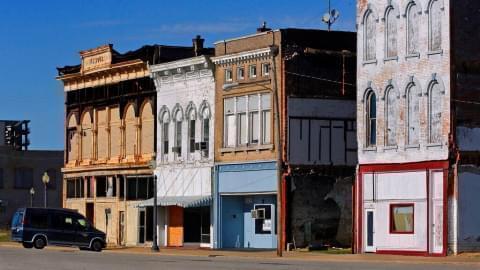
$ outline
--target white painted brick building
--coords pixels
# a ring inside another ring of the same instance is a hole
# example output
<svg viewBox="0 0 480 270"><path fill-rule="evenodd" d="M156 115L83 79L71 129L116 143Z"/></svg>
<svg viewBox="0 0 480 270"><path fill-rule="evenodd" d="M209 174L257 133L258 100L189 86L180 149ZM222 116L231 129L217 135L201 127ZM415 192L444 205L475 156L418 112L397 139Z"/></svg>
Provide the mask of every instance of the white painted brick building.
<svg viewBox="0 0 480 270"><path fill-rule="evenodd" d="M448 0L358 0L357 5L358 49L357 72L357 131L359 167L355 195L355 232L354 239L356 252L394 253L417 255L446 255L448 251L455 252L480 248L480 214L472 214L470 207L480 204L480 200L470 195L468 190L475 189L479 192L480 175L477 164L473 164L453 158L462 156L462 145L474 145L468 156L477 156L480 147L471 140L476 131L472 129L459 128L462 118L464 125L476 124L467 117L480 107L466 108L458 105L454 96L471 87L466 79L463 83L456 78L461 75L478 78L475 69L458 68L459 64L470 64L479 54L479 50L459 39L466 37L465 32L479 27L478 3L474 1L457 2ZM463 174L458 170L463 164L475 167L474 173ZM466 190L463 194L457 190Z"/></svg>

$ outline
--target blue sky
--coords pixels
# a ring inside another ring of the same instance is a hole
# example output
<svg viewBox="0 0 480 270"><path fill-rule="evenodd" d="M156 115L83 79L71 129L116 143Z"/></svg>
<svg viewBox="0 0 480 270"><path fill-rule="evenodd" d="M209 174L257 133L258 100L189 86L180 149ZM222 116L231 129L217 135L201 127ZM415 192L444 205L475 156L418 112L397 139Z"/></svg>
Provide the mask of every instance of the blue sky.
<svg viewBox="0 0 480 270"><path fill-rule="evenodd" d="M325 29L325 25L321 22L321 18L327 7L328 0L280 0L248 1L212 0L207 1L193 0L176 1L142 0L133 1L128 0L68 1L53 0L35 1L18 0L0 2L0 119L31 119L31 149L64 149L63 121L64 113L62 84L55 80L57 66L79 64L78 51L113 42L115 50L123 52L148 44L190 45L192 37L200 33L206 40L206 45L211 46L214 41L253 33L263 20L272 28L285 28L289 27ZM332 29L353 31L355 27L355 0L332 0L332 6L338 9L342 15Z"/></svg>

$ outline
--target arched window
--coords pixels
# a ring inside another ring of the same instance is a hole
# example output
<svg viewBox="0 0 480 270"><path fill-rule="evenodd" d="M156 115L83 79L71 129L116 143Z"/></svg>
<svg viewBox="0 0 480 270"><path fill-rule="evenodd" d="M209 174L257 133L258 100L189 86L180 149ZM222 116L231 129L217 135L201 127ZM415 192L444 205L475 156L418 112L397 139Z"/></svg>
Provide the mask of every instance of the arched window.
<svg viewBox="0 0 480 270"><path fill-rule="evenodd" d="M386 146L392 146L397 145L397 130L398 108L397 95L395 90L393 86L389 86L386 91L385 99L386 123Z"/></svg>
<svg viewBox="0 0 480 270"><path fill-rule="evenodd" d="M152 109L150 102L146 102L142 108L140 120L141 120L141 155L152 154L154 151L154 117Z"/></svg>
<svg viewBox="0 0 480 270"><path fill-rule="evenodd" d="M130 157L134 156L138 146L137 144L136 135L136 122L135 111L133 105L128 105L127 109L126 109L124 118L125 122L125 132L124 136L125 144L125 157L131 156Z"/></svg>
<svg viewBox="0 0 480 270"><path fill-rule="evenodd" d="M174 112L173 119L175 132L174 133L174 146L173 151L176 155L176 157L181 157L182 153L182 128L183 116L183 112L180 106L177 105L175 109L173 110Z"/></svg>
<svg viewBox="0 0 480 270"><path fill-rule="evenodd" d="M376 97L375 93L371 90L370 91L366 96L366 105L365 109L366 117L366 141L367 147L370 146L375 146L376 144L376 121L377 117L376 106Z"/></svg>
<svg viewBox="0 0 480 270"><path fill-rule="evenodd" d="M187 112L188 128L188 153L193 153L195 152L195 148L196 122L196 109L194 104L190 103L187 108Z"/></svg>
<svg viewBox="0 0 480 270"><path fill-rule="evenodd" d="M67 158L68 162L75 161L77 160L78 156L78 141L77 124L77 120L75 114L72 113L69 118L68 122L67 133L68 142L67 143Z"/></svg>
<svg viewBox="0 0 480 270"><path fill-rule="evenodd" d="M418 54L419 44L418 37L419 15L419 9L415 2L411 1L408 5L406 14L407 28L407 54L412 55Z"/></svg>
<svg viewBox="0 0 480 270"><path fill-rule="evenodd" d="M419 144L419 128L420 130L419 123L419 90L415 83L411 82L407 88L407 145L415 145Z"/></svg>
<svg viewBox="0 0 480 270"><path fill-rule="evenodd" d="M376 58L376 52L375 54L376 46L376 41L375 37L376 31L376 26L375 22L376 20L372 11L368 9L364 18L364 60L367 61L375 60Z"/></svg>
<svg viewBox="0 0 480 270"><path fill-rule="evenodd" d="M210 120L211 114L209 104L204 101L202 104L200 112L200 117L202 122L201 133L201 144L202 156L207 157L208 157L209 153L210 130Z"/></svg>
<svg viewBox="0 0 480 270"><path fill-rule="evenodd" d="M438 82L432 82L430 86L429 93L429 143L441 143L442 139L442 126L441 122L442 118L442 99L441 94L442 90Z"/></svg>
<svg viewBox="0 0 480 270"><path fill-rule="evenodd" d="M387 58L391 58L397 56L398 52L397 47L397 15L396 17L394 7L390 6L387 8L385 20L386 34L386 56Z"/></svg>
<svg viewBox="0 0 480 270"><path fill-rule="evenodd" d="M441 50L441 45L442 37L441 33L442 13L442 8L440 0L431 0L428 11L429 15L429 51L436 51Z"/></svg>
<svg viewBox="0 0 480 270"><path fill-rule="evenodd" d="M93 140L92 127L91 116L90 112L86 112L85 114L84 112L81 122L81 131L82 139L81 146L82 144L81 153L81 159L84 160L88 160L92 158L92 148Z"/></svg>
<svg viewBox="0 0 480 270"><path fill-rule="evenodd" d="M164 105L160 111L159 114L159 119L160 125L161 131L160 129L161 139L161 147L160 151L162 154L161 156L164 161L168 158L167 157L169 150L169 129L170 115L168 110L166 106Z"/></svg>

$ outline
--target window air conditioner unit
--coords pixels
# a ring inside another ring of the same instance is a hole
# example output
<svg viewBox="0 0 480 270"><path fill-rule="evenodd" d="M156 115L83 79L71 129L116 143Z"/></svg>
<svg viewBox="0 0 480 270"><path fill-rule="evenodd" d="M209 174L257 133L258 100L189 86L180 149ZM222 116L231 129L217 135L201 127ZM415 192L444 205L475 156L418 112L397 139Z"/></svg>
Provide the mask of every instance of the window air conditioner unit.
<svg viewBox="0 0 480 270"><path fill-rule="evenodd" d="M173 146L175 147L172 147L172 151L173 153L177 153L177 154L181 152L181 147L177 146Z"/></svg>
<svg viewBox="0 0 480 270"><path fill-rule="evenodd" d="M206 150L207 148L207 142L197 142L199 143L195 143L195 150L199 151L202 150Z"/></svg>
<svg viewBox="0 0 480 270"><path fill-rule="evenodd" d="M258 212L256 212L258 211L254 209L252 210L251 211L251 218L256 219L257 219Z"/></svg>

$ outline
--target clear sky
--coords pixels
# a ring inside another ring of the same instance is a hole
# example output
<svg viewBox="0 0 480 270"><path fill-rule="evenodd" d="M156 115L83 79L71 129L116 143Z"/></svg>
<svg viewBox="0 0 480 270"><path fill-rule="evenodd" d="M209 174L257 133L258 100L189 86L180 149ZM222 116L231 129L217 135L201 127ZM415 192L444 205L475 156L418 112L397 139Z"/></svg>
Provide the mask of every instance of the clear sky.
<svg viewBox="0 0 480 270"><path fill-rule="evenodd" d="M193 37L198 33L205 38L207 46L213 46L213 42L223 39L254 33L257 27L265 20L270 28L285 28L289 27L325 29L325 25L321 22L321 17L327 11L328 0L266 0L262 1L250 0L239 1L223 0L179 0L175 1L147 0L100 0L96 1L34 0L18 0L14 1L2 1L0 7L0 119L15 120L31 119L31 149L64 149L63 132L64 100L61 82L56 81L56 67L80 63L78 51L109 43L112 43L117 51L122 52L135 49L147 44L190 45ZM355 0L332 0L332 7L339 10L341 14L333 29L354 31L355 27Z"/></svg>

